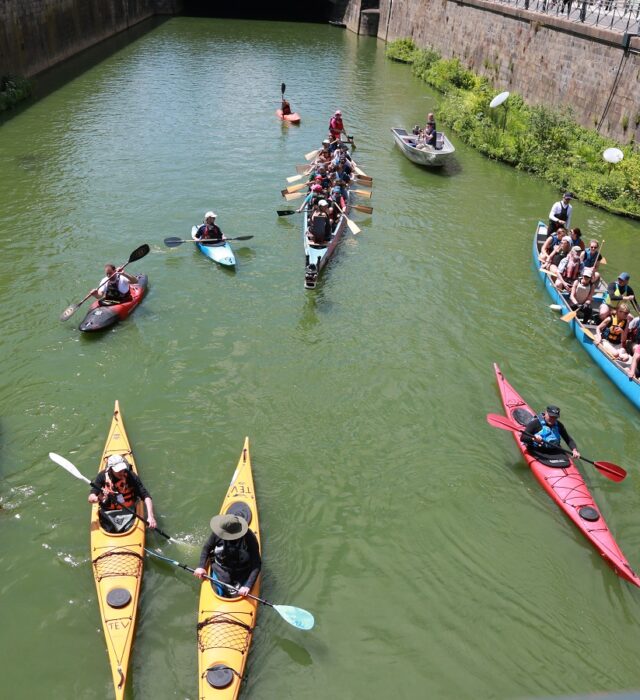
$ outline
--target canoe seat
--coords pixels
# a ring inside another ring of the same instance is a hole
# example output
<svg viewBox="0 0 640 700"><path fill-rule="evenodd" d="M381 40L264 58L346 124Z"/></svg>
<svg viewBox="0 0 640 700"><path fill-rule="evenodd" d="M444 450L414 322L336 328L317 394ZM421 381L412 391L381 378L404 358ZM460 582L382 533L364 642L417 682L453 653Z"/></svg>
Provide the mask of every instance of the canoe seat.
<svg viewBox="0 0 640 700"><path fill-rule="evenodd" d="M528 410L523 408L516 408L512 413L512 418L521 425L526 426L531 419L534 418L534 414Z"/></svg>

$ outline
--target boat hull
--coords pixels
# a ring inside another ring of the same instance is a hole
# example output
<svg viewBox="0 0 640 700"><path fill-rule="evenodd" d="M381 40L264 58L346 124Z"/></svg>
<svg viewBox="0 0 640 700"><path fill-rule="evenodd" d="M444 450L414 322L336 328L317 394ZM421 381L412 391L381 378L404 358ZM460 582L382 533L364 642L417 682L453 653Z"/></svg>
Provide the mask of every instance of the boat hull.
<svg viewBox="0 0 640 700"><path fill-rule="evenodd" d="M295 124L299 124L301 120L300 116L297 112L286 115L283 116L282 109L276 110L276 114L280 120Z"/></svg>
<svg viewBox="0 0 640 700"><path fill-rule="evenodd" d="M625 370L630 365L611 359L601 347L595 345L590 335L594 334L596 328L594 324L585 326L579 319L574 318L569 324L581 346L606 375L636 408L640 409L640 382L636 379L630 380ZM544 273L540 268L538 252L547 236L546 223L539 221L534 235L533 246L533 263L548 293L554 302L562 307L562 314L567 313L571 310L567 298L556 289L550 276ZM606 286L603 282L594 298L593 308L595 313L606 289Z"/></svg>
<svg viewBox="0 0 640 700"><path fill-rule="evenodd" d="M308 219L306 210L303 219L303 226L302 230L305 261L305 281L304 285L306 289L312 289L316 287L320 273L324 268L328 262L343 235L346 225L346 218L344 214L340 216L332 232L331 240L324 246L319 246L311 245L307 237ZM350 207L350 196L349 194L345 213L348 214Z"/></svg>
<svg viewBox="0 0 640 700"><path fill-rule="evenodd" d="M201 587L199 603L197 638L198 648L198 681L199 687L198 700L208 700L212 698L227 700L234 700L238 697L256 622L258 602L249 598L224 598L218 595L209 581L203 580ZM221 515L231 510L239 514L248 513L249 526L260 544L259 519L249 449L249 439L245 438L243 449L228 490L220 510ZM222 688L213 687L208 680L209 671L217 667L224 667L231 670L217 670L218 678L226 676L229 684ZM259 596L261 579L260 575L250 591L255 596Z"/></svg>
<svg viewBox="0 0 640 700"><path fill-rule="evenodd" d="M112 674L116 700L122 700L124 696L130 657L135 633L139 597L142 579L145 536L145 524L137 518L131 529L124 533L115 534L105 532L100 526L98 515L98 505L94 504L91 511L90 532L90 547L93 572L102 622ZM126 457L133 471L137 473L135 462L121 416L118 400L116 401L112 421L100 464L100 470L105 469L107 458L113 454L120 454ZM136 508L139 515L144 516L144 505L140 502ZM121 600L115 600L114 590L123 591L120 595ZM125 604L121 604L124 599L128 599Z"/></svg>
<svg viewBox="0 0 640 700"><path fill-rule="evenodd" d="M94 332L104 330L110 327L119 321L127 318L140 303L145 295L148 284L148 279L146 275L137 275L138 283L130 285L130 289L132 300L127 302L106 306L101 306L97 300L92 304L87 314L79 326L79 330L83 332Z"/></svg>
<svg viewBox="0 0 640 700"><path fill-rule="evenodd" d="M417 138L412 134L401 128L395 127L391 129L395 142L406 157L416 164L428 167L441 167L454 158L455 148L443 133L442 135L443 146L440 150L431 146L417 147Z"/></svg>
<svg viewBox="0 0 640 700"><path fill-rule="evenodd" d="M199 227L193 226L191 233L192 238L201 252L206 256L221 266L231 268L236 266L236 259L230 244L225 242L219 244L211 245L204 244L199 242L195 235Z"/></svg>
<svg viewBox="0 0 640 700"><path fill-rule="evenodd" d="M569 458L567 467L553 467L543 464L530 454L520 440L520 431L513 430L512 434L529 467L538 481L549 495L566 514L619 576L640 587L640 577L634 572L613 537L598 507L595 503L580 472ZM528 414L531 418L535 415L533 411L507 381L498 366L493 364L505 412L510 419L522 425L527 422L522 419Z"/></svg>

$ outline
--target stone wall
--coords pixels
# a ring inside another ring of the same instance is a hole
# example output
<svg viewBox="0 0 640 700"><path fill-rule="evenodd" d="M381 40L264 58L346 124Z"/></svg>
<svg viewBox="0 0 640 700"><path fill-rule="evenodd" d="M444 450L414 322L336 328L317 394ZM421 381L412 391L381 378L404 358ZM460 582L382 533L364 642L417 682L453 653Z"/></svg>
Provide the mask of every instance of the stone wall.
<svg viewBox="0 0 640 700"><path fill-rule="evenodd" d="M447 58L457 57L474 72L487 76L499 91L504 89L519 92L529 104L543 104L553 108L572 106L577 121L588 128L600 127L601 133L626 144L633 137L640 142L640 37L631 38L629 51L623 48L623 34L609 30L577 24L558 17L540 14L483 0L380 0L379 38L389 40L410 37L422 48L431 47ZM348 13L360 6L360 0L352 0ZM351 30L357 25L357 19L346 23Z"/></svg>
<svg viewBox="0 0 640 700"><path fill-rule="evenodd" d="M30 77L83 50L158 13L175 11L179 4L176 0L0 0L0 75L13 74Z"/></svg>

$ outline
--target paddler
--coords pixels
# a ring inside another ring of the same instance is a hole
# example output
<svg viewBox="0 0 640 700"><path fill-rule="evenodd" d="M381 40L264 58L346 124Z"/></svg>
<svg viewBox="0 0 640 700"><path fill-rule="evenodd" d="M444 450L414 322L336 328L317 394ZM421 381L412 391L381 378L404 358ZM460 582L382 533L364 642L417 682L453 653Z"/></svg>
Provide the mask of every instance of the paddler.
<svg viewBox="0 0 640 700"><path fill-rule="evenodd" d="M221 514L213 517L210 522L212 533L203 546L198 567L193 575L201 579L208 573L207 569L210 565L210 576L237 589L237 593L222 586L216 586L218 594L223 597L247 596L256 580L261 568L261 560L258 541L254 533L249 529L247 521L243 517L232 514Z"/></svg>
<svg viewBox="0 0 640 700"><path fill-rule="evenodd" d="M624 362L629 361L629 356L625 349L629 327L630 318L629 309L626 302L621 302L612 312L610 316L606 317L598 326L595 335L595 345L603 345L608 354Z"/></svg>
<svg viewBox="0 0 640 700"><path fill-rule="evenodd" d="M113 264L109 263L104 267L105 276L100 282L98 288L92 290L91 295L98 299L101 303L119 303L131 301L130 283L137 283L137 278L123 271L122 267L116 268Z"/></svg>
<svg viewBox="0 0 640 700"><path fill-rule="evenodd" d="M225 240L225 236L219 227L215 223L216 215L212 210L205 213L203 224L198 229L196 233L196 238L203 240L208 240L221 241Z"/></svg>
<svg viewBox="0 0 640 700"><path fill-rule="evenodd" d="M599 310L600 319L603 321L610 316L618 307L620 303L624 301L635 305L635 295L633 290L628 283L631 276L626 272L621 272L616 281L609 283L605 296Z"/></svg>
<svg viewBox="0 0 640 700"><path fill-rule="evenodd" d="M574 458L579 458L580 454L574 441L559 420L560 410L557 406L549 405L546 409L528 422L521 436L521 441L528 447L540 451L555 453L560 446L563 438L571 450Z"/></svg>
<svg viewBox="0 0 640 700"><path fill-rule="evenodd" d="M346 134L342 118L342 114L341 110L337 110L331 118L329 124L329 130L330 136L332 141L340 140L342 132Z"/></svg>
<svg viewBox="0 0 640 700"><path fill-rule="evenodd" d="M143 500L147 511L147 523L150 528L156 528L157 524L155 519L152 499L139 477L132 471L124 456L115 454L108 457L106 468L97 475L94 480L95 487L92 486L88 499L89 503L100 503L99 516L101 527L108 532L123 532L130 529L135 519L134 515L127 512L125 508L135 509L138 499Z"/></svg>
<svg viewBox="0 0 640 700"><path fill-rule="evenodd" d="M573 193L566 191L561 200L553 204L549 214L549 219L547 229L548 234L555 232L557 228L561 227L569 230L572 211L572 206L570 202L574 197Z"/></svg>
<svg viewBox="0 0 640 700"><path fill-rule="evenodd" d="M282 115L284 116L289 115L292 113L291 109L290 104L283 96L282 98L281 107Z"/></svg>

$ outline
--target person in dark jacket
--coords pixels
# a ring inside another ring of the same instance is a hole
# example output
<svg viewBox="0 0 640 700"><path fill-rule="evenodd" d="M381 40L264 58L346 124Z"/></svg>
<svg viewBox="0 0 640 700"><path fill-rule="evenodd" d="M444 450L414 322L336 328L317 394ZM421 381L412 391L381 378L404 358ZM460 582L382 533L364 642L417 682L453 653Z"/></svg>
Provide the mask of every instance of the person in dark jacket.
<svg viewBox="0 0 640 700"><path fill-rule="evenodd" d="M555 452L560 447L562 438L568 444L574 458L579 458L580 454L575 442L566 430L563 424L559 421L560 409L556 406L550 405L542 412L528 422L521 436L521 442L537 451Z"/></svg>
<svg viewBox="0 0 640 700"><path fill-rule="evenodd" d="M205 215L203 224L198 229L196 233L196 238L203 240L208 240L221 241L225 240L225 236L219 227L215 224L216 214L209 210Z"/></svg>
<svg viewBox="0 0 640 700"><path fill-rule="evenodd" d="M157 524L155 519L152 499L139 477L130 468L129 464L122 455L116 454L109 456L106 469L100 472L95 478L88 499L90 503L100 503L99 516L101 527L108 532L123 532L129 529L133 524L135 516L125 509L135 509L138 499L143 500L147 510L147 523L150 528L156 528Z"/></svg>
<svg viewBox="0 0 640 700"><path fill-rule="evenodd" d="M247 596L258 577L261 567L261 560L258 541L254 533L249 529L247 521L240 516L228 514L214 516L210 522L212 533L203 546L198 567L193 575L201 579L208 574L207 570L210 566L210 576L224 583L230 584L236 591L229 589L225 586L216 586L218 594L225 597Z"/></svg>

